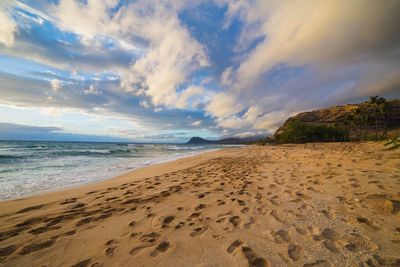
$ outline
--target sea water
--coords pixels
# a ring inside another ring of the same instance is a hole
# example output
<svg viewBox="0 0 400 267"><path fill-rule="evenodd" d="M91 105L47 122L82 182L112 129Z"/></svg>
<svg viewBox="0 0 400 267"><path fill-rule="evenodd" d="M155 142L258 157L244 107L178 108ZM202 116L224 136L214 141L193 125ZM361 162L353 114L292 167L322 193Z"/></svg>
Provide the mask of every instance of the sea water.
<svg viewBox="0 0 400 267"><path fill-rule="evenodd" d="M44 191L104 180L150 164L163 162L197 154L209 150L213 150L225 147L221 145L195 145L173 144L139 144L115 143L69 142L14 141L0 141L0 200L10 199L33 194Z"/></svg>

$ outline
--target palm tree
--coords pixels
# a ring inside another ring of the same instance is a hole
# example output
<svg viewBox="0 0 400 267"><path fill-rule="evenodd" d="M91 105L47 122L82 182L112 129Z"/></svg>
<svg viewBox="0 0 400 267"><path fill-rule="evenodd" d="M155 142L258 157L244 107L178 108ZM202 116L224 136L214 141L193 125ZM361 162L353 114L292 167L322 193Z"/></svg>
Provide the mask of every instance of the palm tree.
<svg viewBox="0 0 400 267"><path fill-rule="evenodd" d="M345 142L347 141L346 138L348 135L349 131L349 127L353 121L354 119L352 114L348 114L342 118L337 126L338 127L343 128L343 141ZM341 126L343 127L340 127Z"/></svg>
<svg viewBox="0 0 400 267"><path fill-rule="evenodd" d="M368 127L370 123L370 119L368 115L369 114L362 114L361 117L361 127L365 129L364 138L365 139L366 139L368 134L368 129L369 131ZM360 134L360 140L362 137L360 132Z"/></svg>
<svg viewBox="0 0 400 267"><path fill-rule="evenodd" d="M386 99L382 97L376 96L370 96L370 99L369 104L373 107L375 118L375 138L377 141L378 137L378 121L379 109L379 105L380 105L386 102Z"/></svg>
<svg viewBox="0 0 400 267"><path fill-rule="evenodd" d="M389 102L383 101L379 106L379 110L383 117L384 121L384 133L382 134L382 138L386 138L387 137L387 133L388 129L390 116L392 108Z"/></svg>
<svg viewBox="0 0 400 267"><path fill-rule="evenodd" d="M356 107L358 108L353 109L351 115L350 119L351 119L354 125L355 129L355 138L358 139L361 135L362 129L360 124L361 122L360 118L361 114L361 110L360 107ZM358 129L359 125L360 127L359 132Z"/></svg>

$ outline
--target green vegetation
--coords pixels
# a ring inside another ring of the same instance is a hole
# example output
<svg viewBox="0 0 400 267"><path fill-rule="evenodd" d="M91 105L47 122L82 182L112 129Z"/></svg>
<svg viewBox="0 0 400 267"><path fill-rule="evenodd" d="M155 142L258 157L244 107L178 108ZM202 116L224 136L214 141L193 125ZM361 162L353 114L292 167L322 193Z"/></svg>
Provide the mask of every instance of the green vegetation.
<svg viewBox="0 0 400 267"><path fill-rule="evenodd" d="M384 130L382 135L381 138L386 138L390 115L391 111L391 107L389 103L387 102L385 98L377 96L371 96L369 101L368 104L372 107L374 111L375 121L375 139L378 140L379 136L379 128L378 124L380 115L383 119L384 123Z"/></svg>
<svg viewBox="0 0 400 267"><path fill-rule="evenodd" d="M400 137L392 139L389 139L384 141L384 146L389 147L386 149L390 150L399 149L400 147Z"/></svg>
<svg viewBox="0 0 400 267"><path fill-rule="evenodd" d="M359 105L345 113L338 116L333 121L325 122L323 120L304 122L295 118L289 120L284 126L282 131L275 135L275 140L280 143L294 143L317 142L340 142L366 140L383 140L387 139L391 116L393 111L392 104L383 97L375 96L371 96L369 101ZM388 142L388 145L397 148L400 146L400 139L398 138Z"/></svg>
<svg viewBox="0 0 400 267"><path fill-rule="evenodd" d="M368 133L368 127L370 123L370 119L368 115L363 113L360 107L357 107L357 108L353 110L351 114L349 115L348 119L352 125L354 130L354 139L359 140L363 140L367 139Z"/></svg>
<svg viewBox="0 0 400 267"><path fill-rule="evenodd" d="M318 125L310 125L297 121L293 121L288 123L287 130L275 137L281 143L295 143L318 142L330 142L347 141L349 138L349 131L343 127L334 126Z"/></svg>

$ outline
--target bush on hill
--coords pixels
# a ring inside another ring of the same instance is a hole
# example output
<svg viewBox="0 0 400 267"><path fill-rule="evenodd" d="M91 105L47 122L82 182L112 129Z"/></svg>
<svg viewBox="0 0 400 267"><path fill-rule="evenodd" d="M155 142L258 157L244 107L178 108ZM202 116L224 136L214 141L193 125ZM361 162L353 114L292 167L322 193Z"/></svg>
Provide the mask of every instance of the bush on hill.
<svg viewBox="0 0 400 267"><path fill-rule="evenodd" d="M349 132L346 128L332 126L322 125L313 125L307 124L297 121L292 121L287 125L287 129L283 132L276 136L277 141L281 143L295 143L318 142L332 142L347 141L349 137Z"/></svg>

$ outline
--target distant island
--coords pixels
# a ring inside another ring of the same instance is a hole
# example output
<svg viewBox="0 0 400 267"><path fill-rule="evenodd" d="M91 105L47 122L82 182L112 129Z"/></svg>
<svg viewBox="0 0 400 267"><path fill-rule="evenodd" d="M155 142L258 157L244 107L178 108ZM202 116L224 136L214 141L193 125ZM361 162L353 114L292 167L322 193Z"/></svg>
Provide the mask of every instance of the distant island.
<svg viewBox="0 0 400 267"><path fill-rule="evenodd" d="M249 136L251 137L237 138L233 138L235 137L230 138L226 138L218 140L209 140L199 137L193 137L185 144L245 144L257 141L262 139L264 137L258 136Z"/></svg>

